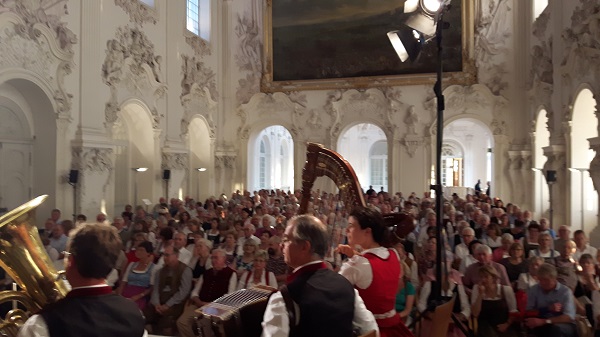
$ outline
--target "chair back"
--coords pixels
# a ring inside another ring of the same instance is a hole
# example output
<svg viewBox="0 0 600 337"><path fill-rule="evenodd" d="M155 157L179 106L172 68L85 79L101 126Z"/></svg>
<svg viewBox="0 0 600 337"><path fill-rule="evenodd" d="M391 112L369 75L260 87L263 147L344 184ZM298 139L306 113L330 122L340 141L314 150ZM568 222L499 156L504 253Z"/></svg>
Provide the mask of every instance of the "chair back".
<svg viewBox="0 0 600 337"><path fill-rule="evenodd" d="M443 304L436 307L433 313L432 318L432 327L430 337L446 337L448 334L448 327L452 320L451 316L455 301L457 300L455 295L451 300Z"/></svg>

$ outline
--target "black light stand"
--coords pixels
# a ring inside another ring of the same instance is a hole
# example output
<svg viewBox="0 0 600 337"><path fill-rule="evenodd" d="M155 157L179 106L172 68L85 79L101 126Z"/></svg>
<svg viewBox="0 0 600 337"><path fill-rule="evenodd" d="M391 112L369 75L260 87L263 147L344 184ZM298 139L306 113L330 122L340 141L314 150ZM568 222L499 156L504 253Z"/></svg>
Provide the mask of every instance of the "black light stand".
<svg viewBox="0 0 600 337"><path fill-rule="evenodd" d="M436 162L435 183L429 187L435 191L436 235L437 244L436 249L436 265L435 276L437 282L433 283L432 293L438 303L442 298L442 276L446 269L445 253L443 237L444 230L443 221L443 208L442 171L442 151L445 103L442 87L443 63L443 49L442 45L444 25L443 15L447 8L445 3L442 3L436 22L437 67L437 80L434 86L434 92L436 96L437 106L436 152Z"/></svg>
<svg viewBox="0 0 600 337"><path fill-rule="evenodd" d="M69 182L69 185L71 185L73 189L73 215L72 213L73 219L73 223L76 223L77 217L77 183L75 182Z"/></svg>

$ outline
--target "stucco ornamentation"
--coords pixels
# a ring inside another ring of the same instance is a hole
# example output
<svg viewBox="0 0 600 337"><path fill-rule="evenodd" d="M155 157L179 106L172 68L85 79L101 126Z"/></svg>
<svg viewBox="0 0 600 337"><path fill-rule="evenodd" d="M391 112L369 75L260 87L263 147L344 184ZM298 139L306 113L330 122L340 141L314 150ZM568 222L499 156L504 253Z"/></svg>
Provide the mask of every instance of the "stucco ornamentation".
<svg viewBox="0 0 600 337"><path fill-rule="evenodd" d="M182 90L182 97L190 93L193 84L195 84L199 87L208 89L213 100L218 99L218 93L216 87L216 77L213 70L205 65L203 61L194 57L190 57L186 55L182 55L182 72L183 76L181 84Z"/></svg>
<svg viewBox="0 0 600 337"><path fill-rule="evenodd" d="M249 101L256 93L260 92L260 84L262 68L262 55L263 45L260 26L257 19L250 13L246 13L237 17L237 23L235 27L235 34L238 40L238 46L236 54L234 56L239 72L246 76L238 80L238 87L236 93L236 98L239 103L244 103Z"/></svg>
<svg viewBox="0 0 600 337"><path fill-rule="evenodd" d="M194 34L190 32L186 31L185 36L185 40L188 45L194 50L194 55L198 57L202 57L204 56L211 55L212 51L211 51L209 43L205 40Z"/></svg>
<svg viewBox="0 0 600 337"><path fill-rule="evenodd" d="M15 2L5 1L0 3L0 54L0 71L7 69L24 68L31 72L52 91L48 93L53 101L55 112L60 115L69 115L71 108L73 95L66 91L64 78L72 72L74 54L71 46L78 41L75 34L67 28L65 23L59 20L67 12L66 1L57 1L53 3L42 0L38 6L27 3L23 3L18 6Z"/></svg>
<svg viewBox="0 0 600 337"><path fill-rule="evenodd" d="M147 22L154 24L156 24L158 20L158 11L154 8L147 5L138 0L114 0L115 4L120 7L128 14L130 18L130 22L140 26Z"/></svg>
<svg viewBox="0 0 600 337"><path fill-rule="evenodd" d="M145 102L153 116L153 127L157 129L164 114L160 113L156 107L156 101L165 96L167 88L162 79L161 63L162 57L154 54L154 46L142 30L125 26L117 29L116 38L107 41L106 55L101 74L105 84L109 86L111 95L105 106L105 118L107 123L111 124L115 122L121 104L129 97L139 97Z"/></svg>
<svg viewBox="0 0 600 337"><path fill-rule="evenodd" d="M191 92L186 95L181 97L182 106L184 107L184 115L181 121L181 134L183 138L188 134L188 130L190 122L195 116L200 115L207 122L210 134L209 137L213 139L216 137L216 126L213 117L217 112L218 103L212 99L211 95L207 87L200 87L198 84L194 83L191 88Z"/></svg>
<svg viewBox="0 0 600 337"><path fill-rule="evenodd" d="M164 169L181 170L187 170L189 166L189 157L188 153L162 152L162 158L161 169L166 170Z"/></svg>
<svg viewBox="0 0 600 337"><path fill-rule="evenodd" d="M113 148L79 147L72 147L72 168L89 172L103 172L112 171L114 167L112 158L113 156Z"/></svg>

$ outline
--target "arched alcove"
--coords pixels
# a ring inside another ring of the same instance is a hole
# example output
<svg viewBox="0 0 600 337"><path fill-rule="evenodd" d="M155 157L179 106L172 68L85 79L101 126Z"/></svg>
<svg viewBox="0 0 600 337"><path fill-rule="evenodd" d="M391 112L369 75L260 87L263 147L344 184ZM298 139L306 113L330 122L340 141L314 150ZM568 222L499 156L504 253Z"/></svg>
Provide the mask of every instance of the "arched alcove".
<svg viewBox="0 0 600 337"><path fill-rule="evenodd" d="M56 206L56 198L58 181L57 168L57 132L56 115L53 105L45 91L35 83L25 79L11 79L0 85L0 117L2 121L0 125L0 191L0 207L11 209L16 207L38 195L47 194L50 198L37 208L38 219L45 219Z"/></svg>
<svg viewBox="0 0 600 337"><path fill-rule="evenodd" d="M388 146L386 134L379 126L369 123L362 123L351 126L341 133L337 145L338 152L351 164L363 189L366 190L370 186L379 191L382 186L388 192Z"/></svg>
<svg viewBox="0 0 600 337"><path fill-rule="evenodd" d="M570 158L568 166L570 173L570 220L572 228L582 229L589 233L595 227L598 208L597 198L597 194L593 187L593 184L588 172L589 165L595 154L590 148L588 139L597 137L597 119L595 115L596 102L590 89L582 89L577 95L573 105L573 110L570 141Z"/></svg>
<svg viewBox="0 0 600 337"><path fill-rule="evenodd" d="M294 189L293 139L290 133L284 126L278 125L273 125L260 130L250 137L248 145L248 184L250 192L262 189Z"/></svg>
<svg viewBox="0 0 600 337"><path fill-rule="evenodd" d="M534 151L533 168L535 177L534 182L534 205L537 218L546 217L549 210L549 190L544 175L543 167L547 159L544 155L543 148L550 145L550 133L547 128L548 118L546 109L542 109L537 113L534 146Z"/></svg>
<svg viewBox="0 0 600 337"><path fill-rule="evenodd" d="M204 200L214 194L213 188L210 182L211 173L208 165L212 163L211 156L211 146L210 132L206 122L203 118L197 117L192 119L189 125L189 136L190 164L192 169L190 172L190 183L188 195L193 195L199 200Z"/></svg>
<svg viewBox="0 0 600 337"><path fill-rule="evenodd" d="M452 177L452 186L455 186L454 181L460 181L464 187L473 187L480 179L482 183L482 189L485 189L485 182L490 182L492 187L494 186L493 176L494 158L494 141L492 133L488 126L476 119L470 118L459 118L450 122L444 127L443 136L443 144L454 144L455 149L461 149L462 155L461 163L457 166L454 159L451 161ZM441 164L448 164L449 160ZM458 179L453 178L456 173ZM493 196L493 187L491 193Z"/></svg>
<svg viewBox="0 0 600 337"><path fill-rule="evenodd" d="M154 137L150 111L143 103L136 101L125 102L120 110L117 121L113 126L113 139L116 145L115 176L115 210L122 210L126 204L143 205L142 199L154 200L153 190L157 172L154 166ZM135 168L148 168L144 171L136 171Z"/></svg>

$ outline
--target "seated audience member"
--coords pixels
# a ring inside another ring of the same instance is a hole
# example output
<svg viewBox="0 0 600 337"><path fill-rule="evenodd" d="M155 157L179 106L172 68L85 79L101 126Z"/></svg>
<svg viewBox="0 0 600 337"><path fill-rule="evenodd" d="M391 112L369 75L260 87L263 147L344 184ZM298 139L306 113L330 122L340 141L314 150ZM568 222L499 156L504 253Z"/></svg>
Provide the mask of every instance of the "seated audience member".
<svg viewBox="0 0 600 337"><path fill-rule="evenodd" d="M206 238L214 243L213 244L213 245L217 245L221 243L221 238L219 229L220 219L215 217L211 219L210 225L210 229L206 232Z"/></svg>
<svg viewBox="0 0 600 337"><path fill-rule="evenodd" d="M251 270L254 262L254 258L255 254L258 249L258 245L255 241L251 239L247 239L243 245L243 255L239 256L236 262L237 266L236 270L239 277L245 271Z"/></svg>
<svg viewBox="0 0 600 337"><path fill-rule="evenodd" d="M396 300L395 309L399 314L402 319L406 324L410 324L410 321L413 309L415 308L415 302L416 290L414 286L411 282L409 276L410 275L405 272L411 269L403 262L401 262L402 269L405 273L401 278L399 284L398 291L396 296Z"/></svg>
<svg viewBox="0 0 600 337"><path fill-rule="evenodd" d="M442 301L447 302L456 296L453 311L461 321L465 321L470 317L471 313L470 304L464 287L461 283L460 274L451 268L447 273L442 273L442 280L441 284L442 290ZM435 273L429 272L431 281L426 281L422 286L417 302L417 309L421 314L422 318L421 325L421 336L429 336L432 326L431 315L436 308L432 301L435 296L432 291L436 286ZM450 323L448 336L455 337L463 337L464 335L456 325Z"/></svg>
<svg viewBox="0 0 600 337"><path fill-rule="evenodd" d="M571 240L570 235L570 230L568 226L564 225L563 225L559 227L558 232L558 237L554 242L554 249L559 252L561 252L563 247L566 243L567 242Z"/></svg>
<svg viewBox="0 0 600 337"><path fill-rule="evenodd" d="M267 261L266 270L273 273L277 282L278 286L273 286L277 288L284 285L288 274L288 267L285 262L283 254L281 250L281 242L282 240L280 236L274 236L270 238L268 252L269 256Z"/></svg>
<svg viewBox="0 0 600 337"><path fill-rule="evenodd" d="M517 289L523 291L527 293L530 288L535 285L539 283L538 280L538 272L539 268L544 262L544 258L537 256L533 256L528 259L528 272L520 274L517 283Z"/></svg>
<svg viewBox="0 0 600 337"><path fill-rule="evenodd" d="M126 252L127 263L135 262L139 261L139 259L135 251L140 243L147 241L146 238L145 234L141 232L137 232L132 235L131 240L128 246L129 246L126 250L127 254Z"/></svg>
<svg viewBox="0 0 600 337"><path fill-rule="evenodd" d="M63 258L62 254L66 249L67 242L68 238L65 234L63 225L61 224L57 224L53 227L52 231L52 235L49 240L50 240L50 246L56 249L59 253L59 258Z"/></svg>
<svg viewBox="0 0 600 337"><path fill-rule="evenodd" d="M516 284L520 274L527 272L527 261L524 257L524 251L523 246L518 242L514 242L511 246L509 250L509 257L501 260L500 262L505 268L510 282L513 287L513 289L516 288Z"/></svg>
<svg viewBox="0 0 600 337"><path fill-rule="evenodd" d="M147 241L143 241L136 246L135 253L138 261L129 263L124 273L116 293L132 300L136 303L142 311L145 307L149 296L152 292L152 287L155 280L154 278L156 270L154 263L153 248L151 243Z"/></svg>
<svg viewBox="0 0 600 337"><path fill-rule="evenodd" d="M541 218L539 222L540 226L540 233L549 233L553 241L554 240L556 239L556 232L551 228L550 227L549 220L546 218Z"/></svg>
<svg viewBox="0 0 600 337"><path fill-rule="evenodd" d="M512 235L508 233L504 233L501 237L501 246L497 248L493 251L492 259L493 261L498 263L504 258L510 257L509 253L510 247L514 241Z"/></svg>
<svg viewBox="0 0 600 337"><path fill-rule="evenodd" d="M277 289L277 282L274 274L266 269L266 267L268 256L267 252L264 250L260 250L255 253L255 258L252 269L249 271L244 271L239 279L237 287L238 290L243 289L247 289L259 285L264 285L272 287Z"/></svg>
<svg viewBox="0 0 600 337"><path fill-rule="evenodd" d="M421 250L421 253L417 255L417 263L418 269L420 273L419 277L420 283L424 282L425 275L429 269L431 269L436 263L436 253L437 239L434 237L429 237Z"/></svg>
<svg viewBox="0 0 600 337"><path fill-rule="evenodd" d="M189 266L192 270L192 277L194 281L198 280L203 273L212 267L210 256L211 256L211 251L213 246L213 242L207 239L199 238L194 245L193 255L190 261Z"/></svg>
<svg viewBox="0 0 600 337"><path fill-rule="evenodd" d="M580 230L576 230L574 233L573 238L576 244L576 250L573 254L573 258L578 262L580 258L583 254L589 254L594 258L597 254L597 249L588 244L588 239L584 231Z"/></svg>
<svg viewBox="0 0 600 337"><path fill-rule="evenodd" d="M498 273L500 282L503 285L511 285L510 281L509 281L505 267L499 263L493 262L491 258L492 252L489 247L484 245L480 245L475 252L475 257L478 261L468 267L462 279L465 288L470 289L476 284L480 283L479 269L485 265L489 265L493 267Z"/></svg>
<svg viewBox="0 0 600 337"><path fill-rule="evenodd" d="M592 298L592 292L598 291L600 288L598 282L598 278L595 274L595 269L594 258L588 254L583 254L579 260L579 264L581 267L581 271L578 276L577 284L574 290L574 293L576 309L577 314L587 317L592 326L595 326L595 321L593 313Z"/></svg>
<svg viewBox="0 0 600 337"><path fill-rule="evenodd" d="M468 255L462 260L458 270L463 274L465 273L468 267L477 262L477 260L475 257L475 252L478 247L482 245L481 241L477 240L472 240L468 246L469 250L469 255Z"/></svg>
<svg viewBox="0 0 600 337"><path fill-rule="evenodd" d="M163 257L164 261L164 265L156 275L150 302L146 306L143 312L146 319L146 323L152 325L152 334L167 335L172 335L174 326L177 319L182 314L186 300L190 292L192 279L192 272L189 267L178 259L179 250L172 245L168 245L164 249Z"/></svg>
<svg viewBox="0 0 600 337"><path fill-rule="evenodd" d="M501 232L499 226L495 224L489 224L485 231L485 234L482 240L483 244L487 244L490 248L495 249L501 246L502 244Z"/></svg>
<svg viewBox="0 0 600 337"><path fill-rule="evenodd" d="M237 280L237 275L233 269L226 266L226 253L221 249L214 249L211 254L212 268L206 271L200 277L190 295L190 305L187 306L177 321L178 330L182 337L191 337L195 336L193 329L194 325L193 318L196 315L195 310L211 302L224 295L232 292L236 290Z"/></svg>
<svg viewBox="0 0 600 337"><path fill-rule="evenodd" d="M295 317L303 317L290 325L289 313L285 298L280 291L270 297L263 319L263 337L296 335L301 336L324 336L333 337L351 336L356 328L359 334L364 334L372 330L378 330L377 324L372 313L367 310L361 297L348 280L341 275L332 271L325 266L323 260L328 244L328 235L326 226L314 216L300 215L290 219L283 235L283 248L285 261L295 271L289 277L286 287L293 304L293 310L298 313Z"/></svg>
<svg viewBox="0 0 600 337"><path fill-rule="evenodd" d="M543 233L539 235L539 244L538 248L529 251L529 256L538 256L544 258L545 262L554 263L554 258L559 257L560 253L552 248L552 239L549 233Z"/></svg>
<svg viewBox="0 0 600 337"><path fill-rule="evenodd" d="M19 331L18 337L66 336L100 336L123 337L141 337L147 334L144 330L144 319L139 309L133 302L113 293L111 288L106 285L105 278L114 268L117 257L122 245L120 238L114 229L108 226L93 224L81 226L72 232L67 247L65 270L65 276L72 288L66 297L30 317Z"/></svg>
<svg viewBox="0 0 600 337"><path fill-rule="evenodd" d="M518 313L516 299L512 287L499 285L499 276L496 270L489 265L484 265L479 270L480 282L474 286L471 296L471 310L478 323L478 335L483 337L516 336L515 326L513 326L514 320L510 313Z"/></svg>
<svg viewBox="0 0 600 337"><path fill-rule="evenodd" d="M254 234L256 230L254 225L249 222L243 225L242 230L242 234L244 235L239 236L237 244L238 246L237 255L241 257L244 253L244 246L247 240L252 240L256 245L257 247L260 243L260 239L254 235Z"/></svg>
<svg viewBox="0 0 600 337"><path fill-rule="evenodd" d="M230 268L237 269L236 263L237 257L237 249L238 251L237 242L237 236L235 231L230 231L225 234L224 239L219 248L223 249L226 253L227 259L227 264Z"/></svg>
<svg viewBox="0 0 600 337"><path fill-rule="evenodd" d="M411 283L416 289L420 289L420 286L418 274L418 268L417 264L406 251L403 243L398 243L395 247L396 251L397 251L401 261L403 262L407 269L403 269L403 275L406 276Z"/></svg>
<svg viewBox="0 0 600 337"><path fill-rule="evenodd" d="M538 248L539 247L539 243L540 227L538 223L534 221L531 221L527 228L527 234L522 240L522 244L524 249L525 257L529 256L529 252Z"/></svg>
<svg viewBox="0 0 600 337"><path fill-rule="evenodd" d="M562 246L562 250L560 252L560 256L554 259L554 264L556 268L558 276L557 277L558 281L573 291L575 289L578 279L577 272L580 267L578 264L578 262L573 259L573 253L575 252L576 246L575 242L569 241Z"/></svg>
<svg viewBox="0 0 600 337"><path fill-rule="evenodd" d="M539 283L531 288L528 294L527 303L527 311L536 317L525 318L525 324L535 336L542 337L556 336L567 337L573 337L578 336L574 322L575 318L575 307L573 294L569 288L557 281L557 268L545 262L538 270L538 275Z"/></svg>

